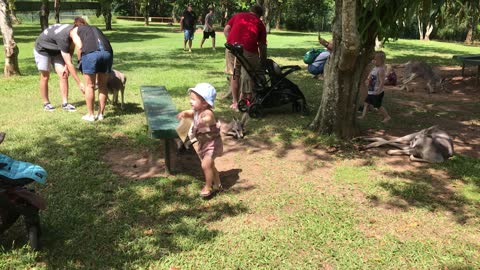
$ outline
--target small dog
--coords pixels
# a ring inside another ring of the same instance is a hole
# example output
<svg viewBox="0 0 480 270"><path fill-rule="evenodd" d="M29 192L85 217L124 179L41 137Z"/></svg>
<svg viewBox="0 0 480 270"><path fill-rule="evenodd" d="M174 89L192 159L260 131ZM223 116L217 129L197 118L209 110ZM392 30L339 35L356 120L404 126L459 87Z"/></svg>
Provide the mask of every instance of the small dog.
<svg viewBox="0 0 480 270"><path fill-rule="evenodd" d="M107 83L108 94L113 94L112 103L115 105L119 104L118 103L118 93L120 90L121 96L121 108L123 111L124 107L124 95L125 87L127 79L125 75L121 72L117 70L113 69L111 73L109 73L109 77Z"/></svg>

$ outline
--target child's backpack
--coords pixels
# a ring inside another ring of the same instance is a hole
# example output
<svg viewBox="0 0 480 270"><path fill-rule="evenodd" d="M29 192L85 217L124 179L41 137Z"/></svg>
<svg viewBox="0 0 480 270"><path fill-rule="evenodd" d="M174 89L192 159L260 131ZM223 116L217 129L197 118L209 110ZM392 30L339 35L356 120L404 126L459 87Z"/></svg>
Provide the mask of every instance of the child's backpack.
<svg viewBox="0 0 480 270"><path fill-rule="evenodd" d="M317 56L322 52L325 50L317 49L315 49L313 48L306 52L303 58L304 63L310 65L308 64L312 64Z"/></svg>
<svg viewBox="0 0 480 270"><path fill-rule="evenodd" d="M394 70L392 69L388 74L386 77L385 84L386 85L391 85L395 86L397 83L397 76Z"/></svg>

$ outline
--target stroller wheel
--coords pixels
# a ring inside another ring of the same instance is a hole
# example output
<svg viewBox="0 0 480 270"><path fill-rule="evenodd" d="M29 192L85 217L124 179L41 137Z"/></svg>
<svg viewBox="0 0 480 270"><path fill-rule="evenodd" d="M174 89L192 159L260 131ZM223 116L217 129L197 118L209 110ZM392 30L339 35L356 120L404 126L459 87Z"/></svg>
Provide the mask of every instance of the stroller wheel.
<svg viewBox="0 0 480 270"><path fill-rule="evenodd" d="M248 109L248 113L250 117L255 118L259 118L263 117L264 114L262 105L258 104L252 104Z"/></svg>
<svg viewBox="0 0 480 270"><path fill-rule="evenodd" d="M241 112L247 112L249 108L250 104L250 101L247 99L242 99L238 102L237 106L238 104L238 110Z"/></svg>
<svg viewBox="0 0 480 270"><path fill-rule="evenodd" d="M310 112L306 104L306 103L303 102L299 104L301 104L301 109L300 113L303 115L309 115L310 113Z"/></svg>
<svg viewBox="0 0 480 270"><path fill-rule="evenodd" d="M296 101L292 103L292 107L293 111L297 113L301 113L303 115L308 115L309 113L308 107L306 105L303 101Z"/></svg>
<svg viewBox="0 0 480 270"><path fill-rule="evenodd" d="M301 112L302 108L301 103L297 102L299 101L294 101L292 104L292 111L297 113Z"/></svg>
<svg viewBox="0 0 480 270"><path fill-rule="evenodd" d="M30 226L28 229L28 236L30 247L34 250L38 250L39 248L39 228L36 226Z"/></svg>

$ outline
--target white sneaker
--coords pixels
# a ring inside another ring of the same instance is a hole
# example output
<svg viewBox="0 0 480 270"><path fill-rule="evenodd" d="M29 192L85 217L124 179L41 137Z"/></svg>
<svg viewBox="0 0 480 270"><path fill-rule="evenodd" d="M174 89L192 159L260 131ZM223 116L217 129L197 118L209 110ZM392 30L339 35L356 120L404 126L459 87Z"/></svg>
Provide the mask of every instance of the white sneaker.
<svg viewBox="0 0 480 270"><path fill-rule="evenodd" d="M82 115L82 120L88 121L89 122L93 122L95 121L95 117L92 115L84 115L83 117Z"/></svg>
<svg viewBox="0 0 480 270"><path fill-rule="evenodd" d="M100 121L104 119L104 118L103 114L98 114L95 118L95 119Z"/></svg>

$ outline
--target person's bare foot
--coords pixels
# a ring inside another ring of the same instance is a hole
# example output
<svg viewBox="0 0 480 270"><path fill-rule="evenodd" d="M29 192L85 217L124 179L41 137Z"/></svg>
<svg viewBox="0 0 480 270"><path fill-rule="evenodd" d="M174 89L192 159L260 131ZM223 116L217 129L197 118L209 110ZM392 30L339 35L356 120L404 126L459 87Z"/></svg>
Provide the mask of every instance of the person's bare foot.
<svg viewBox="0 0 480 270"><path fill-rule="evenodd" d="M391 119L391 117L387 117L389 118L386 118L380 122L385 123L386 123L390 121Z"/></svg>
<svg viewBox="0 0 480 270"><path fill-rule="evenodd" d="M233 102L230 106L230 109L234 110L238 110L238 103L237 102Z"/></svg>

